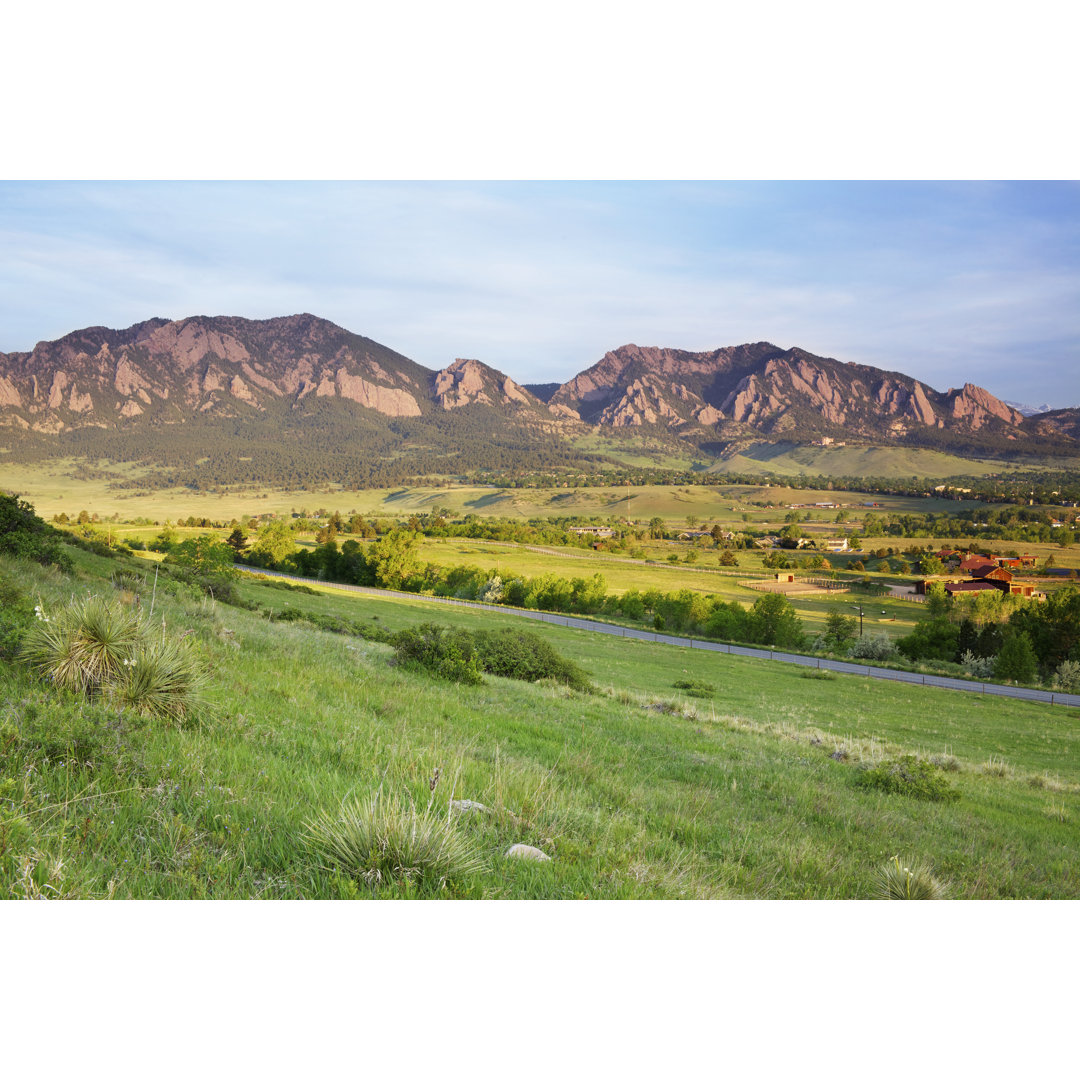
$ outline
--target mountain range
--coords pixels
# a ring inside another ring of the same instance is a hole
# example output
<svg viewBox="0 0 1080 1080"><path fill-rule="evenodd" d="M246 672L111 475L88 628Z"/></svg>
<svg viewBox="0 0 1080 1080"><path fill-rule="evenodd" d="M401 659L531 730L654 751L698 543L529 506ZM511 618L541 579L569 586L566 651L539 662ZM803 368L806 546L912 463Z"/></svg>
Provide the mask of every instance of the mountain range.
<svg viewBox="0 0 1080 1080"><path fill-rule="evenodd" d="M563 384L523 384L477 359L460 359L435 372L393 350L308 313L264 320L227 317L155 318L121 330L93 326L38 345L30 352L0 353L0 444L9 452L23 444L36 452L94 450L111 457L139 456L164 461L192 455L191 440L203 437L208 448L234 455L271 444L280 453L337 440L339 450L409 459L414 468L443 472L448 461L490 468L581 462L591 456L574 449L575 441L591 434L640 434L719 457L753 441L820 442L855 440L881 445L900 444L963 452L1080 454L1078 410L1042 410L1030 416L972 383L942 393L909 376L760 342L699 352L624 344Z"/></svg>

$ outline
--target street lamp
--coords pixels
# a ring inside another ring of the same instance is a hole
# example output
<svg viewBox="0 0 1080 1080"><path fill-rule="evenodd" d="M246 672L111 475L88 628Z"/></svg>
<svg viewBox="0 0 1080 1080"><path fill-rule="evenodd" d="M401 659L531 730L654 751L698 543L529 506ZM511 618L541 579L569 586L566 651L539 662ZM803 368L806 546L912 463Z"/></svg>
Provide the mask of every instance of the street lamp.
<svg viewBox="0 0 1080 1080"><path fill-rule="evenodd" d="M859 633L860 639L863 635L863 617L864 611L862 605L854 606L855 606L859 616Z"/></svg>

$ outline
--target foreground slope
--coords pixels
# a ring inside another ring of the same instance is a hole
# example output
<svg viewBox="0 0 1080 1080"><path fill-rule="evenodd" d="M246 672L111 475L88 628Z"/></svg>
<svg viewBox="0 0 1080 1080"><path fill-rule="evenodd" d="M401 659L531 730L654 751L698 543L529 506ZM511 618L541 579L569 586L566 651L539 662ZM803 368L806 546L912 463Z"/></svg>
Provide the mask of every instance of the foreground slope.
<svg viewBox="0 0 1080 1080"><path fill-rule="evenodd" d="M865 686L863 680L811 681L761 662L691 654L676 672L664 647L593 640L571 631L541 628L555 645L590 669L602 692L594 695L492 678L479 687L462 687L394 667L387 646L269 615L286 607L315 616L347 611L350 618L397 626L432 617L421 605L315 596L246 583L241 592L258 610L231 609L151 579L142 583L123 579L174 633L188 633L212 669L213 709L201 723L172 728L77 702L31 682L17 665L0 664L1 893L6 896L135 897L329 897L416 895L406 883L374 888L326 868L305 843L305 821L352 798L390 789L445 812L451 799L472 798L490 809L459 821L485 868L449 894L492 897L861 897L873 895L875 871L893 854L925 858L958 897L1080 897L1080 858L1076 851L1078 730L1070 715L1021 703L980 702L977 709L946 691ZM941 753L960 801L930 803L855 787L857 762L904 752ZM83 588L119 595L107 581L124 563L77 552L78 579L8 563L3 566L49 609ZM517 842L536 845L553 857L544 864L509 861L502 854ZM678 677L711 682L712 698L688 698L672 686Z"/></svg>

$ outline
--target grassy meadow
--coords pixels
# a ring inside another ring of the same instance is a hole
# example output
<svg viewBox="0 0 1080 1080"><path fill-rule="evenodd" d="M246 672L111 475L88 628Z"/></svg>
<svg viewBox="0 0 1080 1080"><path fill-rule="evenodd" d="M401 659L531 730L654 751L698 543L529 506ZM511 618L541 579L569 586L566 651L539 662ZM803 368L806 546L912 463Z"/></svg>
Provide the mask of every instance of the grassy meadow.
<svg viewBox="0 0 1080 1080"><path fill-rule="evenodd" d="M274 618L284 606L397 630L427 620L473 627L521 623L509 616L326 589L313 595L244 580L238 590L258 611L224 606L147 574L147 563L75 552L75 576L4 561L1 569L49 612L87 590L135 603L169 634L183 636L209 669L209 706L200 719L166 724L62 693L34 680L20 664L0 662L0 896L326 898L439 896L501 898L855 898L875 896L879 871L893 855L926 861L954 898L1080 897L1080 859L1074 839L1080 804L1080 730L1075 712L1050 706L844 677L816 679L785 665L614 639L542 624L528 627L588 670L597 693L486 676L482 686L461 686L394 664L389 645ZM474 868L442 889L392 877L379 885L329 864L306 839L316 818L378 793L446 821L451 800L474 799L488 809L452 814L455 837L470 851ZM933 802L859 786L860 766L905 755L938 760L937 774L960 797ZM510 859L503 854L515 842L535 846L552 857L546 863ZM109 581L120 568L146 578L119 591Z"/></svg>
<svg viewBox="0 0 1080 1080"><path fill-rule="evenodd" d="M45 519L63 511L72 517L85 508L106 519L116 514L122 522L143 518L165 522L195 515L221 520L271 512L282 514L320 509L377 516L404 517L444 508L457 517L467 514L525 520L540 517L616 515L646 522L656 515L675 525L683 525L688 514L723 525L743 523L743 514L749 514L749 525L782 523L789 503L837 502L847 504L852 518L860 517L863 503L874 501L887 511L925 513L959 509L973 504L959 501L792 488L774 484L705 486L639 485L601 487L509 488L454 483L387 489L345 490L335 485L313 490L284 491L256 486L214 493L183 488L140 487L138 482L158 470L129 463L59 459L37 463L3 463L3 488L30 500ZM810 511L813 522L829 523L835 516L835 511Z"/></svg>

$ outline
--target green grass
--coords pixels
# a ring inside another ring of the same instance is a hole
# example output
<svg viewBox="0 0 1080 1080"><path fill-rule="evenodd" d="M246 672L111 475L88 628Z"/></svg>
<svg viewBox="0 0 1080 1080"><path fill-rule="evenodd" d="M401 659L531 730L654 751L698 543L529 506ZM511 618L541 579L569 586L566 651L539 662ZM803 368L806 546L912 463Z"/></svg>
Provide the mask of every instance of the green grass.
<svg viewBox="0 0 1080 1080"><path fill-rule="evenodd" d="M159 585L155 611L175 633L185 633L211 670L211 709L201 722L176 728L66 696L33 681L19 666L0 667L0 895L94 897L322 897L443 895L497 897L874 897L882 866L898 852L927 861L957 897L1080 897L1080 864L1074 833L1080 795L1080 731L1068 710L848 677L814 682L788 666L607 638L538 623L530 627L588 670L603 692L594 695L488 677L480 687L459 687L393 667L388 647L170 593ZM489 808L454 821L484 867L442 890L395 877L378 884L335 868L305 841L310 824L382 789L400 805L445 814L451 799L474 799ZM250 599L401 626L433 620L478 628L512 624L509 617L381 597L284 592L245 581L240 590ZM929 803L856 787L857 765L905 755L952 754L959 768L946 774L961 796L955 804ZM35 597L51 605L85 589L99 590L120 564L76 551L76 580L28 567L19 574ZM554 856L544 864L505 859L507 847L521 841ZM709 682L715 697L697 701L672 688L674 680ZM991 757L1009 762L1005 776L980 768Z"/></svg>

